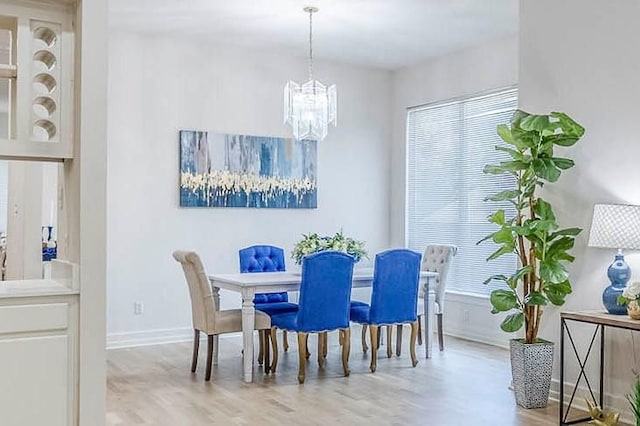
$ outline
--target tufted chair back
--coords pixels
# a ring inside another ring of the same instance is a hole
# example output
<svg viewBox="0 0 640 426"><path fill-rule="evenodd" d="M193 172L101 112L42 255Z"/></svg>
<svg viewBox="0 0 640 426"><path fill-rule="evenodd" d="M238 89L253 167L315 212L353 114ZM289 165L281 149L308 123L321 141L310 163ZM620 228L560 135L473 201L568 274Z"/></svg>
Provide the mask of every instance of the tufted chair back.
<svg viewBox="0 0 640 426"><path fill-rule="evenodd" d="M371 299L370 320L372 324L383 325L411 322L417 321L416 309L420 272L421 254L407 249L391 249L376 255Z"/></svg>
<svg viewBox="0 0 640 426"><path fill-rule="evenodd" d="M443 313L444 305L444 297L447 280L451 265L452 259L457 253L457 247L453 245L431 244L426 247L422 262L421 271L437 272L439 275L436 281L435 295L436 309L436 313ZM421 289L420 297L423 297L424 293Z"/></svg>
<svg viewBox="0 0 640 426"><path fill-rule="evenodd" d="M191 300L193 328L209 334L214 333L215 321L216 316L213 297L210 283L200 258L197 253L190 251L175 251L173 254L174 259L180 263L183 269L188 286Z"/></svg>
<svg viewBox="0 0 640 426"><path fill-rule="evenodd" d="M240 272L245 273L268 272L285 271L284 249L268 245L255 245L253 246L244 248L239 251ZM280 293L268 293L256 294L254 298L254 304L288 302L288 295L286 291Z"/></svg>
<svg viewBox="0 0 640 426"><path fill-rule="evenodd" d="M299 310L297 316L297 323L300 331L307 332L318 332L345 328L349 327L350 302L353 270L355 261L353 257L343 252L337 251L324 251L303 257L302 278L300 288Z"/></svg>

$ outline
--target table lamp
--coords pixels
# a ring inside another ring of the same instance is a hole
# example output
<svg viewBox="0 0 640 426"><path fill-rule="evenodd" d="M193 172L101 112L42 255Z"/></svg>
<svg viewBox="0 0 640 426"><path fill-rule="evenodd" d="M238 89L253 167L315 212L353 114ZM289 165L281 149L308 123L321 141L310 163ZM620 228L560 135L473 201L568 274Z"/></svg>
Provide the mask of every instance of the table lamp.
<svg viewBox="0 0 640 426"><path fill-rule="evenodd" d="M609 313L622 315L627 313L626 306L617 304L617 299L622 293L631 275L631 271L623 256L622 249L640 249L640 206L628 205L595 204L588 245L591 247L612 248L618 249L614 262L608 267L607 274L611 284L605 288L602 296L603 304Z"/></svg>

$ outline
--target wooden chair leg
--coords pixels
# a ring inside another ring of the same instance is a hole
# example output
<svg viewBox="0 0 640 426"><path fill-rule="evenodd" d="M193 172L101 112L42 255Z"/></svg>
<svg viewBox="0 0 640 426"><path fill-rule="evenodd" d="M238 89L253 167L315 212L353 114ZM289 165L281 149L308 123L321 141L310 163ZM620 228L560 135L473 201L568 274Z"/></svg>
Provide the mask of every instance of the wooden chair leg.
<svg viewBox="0 0 640 426"><path fill-rule="evenodd" d="M212 364L214 365L218 365L219 351L219 335L214 335L213 340L213 351Z"/></svg>
<svg viewBox="0 0 640 426"><path fill-rule="evenodd" d="M270 339L272 347L273 356L273 360L270 369L272 374L275 374L278 361L278 357L277 336L277 331L276 327L272 327L270 331L266 331L265 335L266 333L270 334Z"/></svg>
<svg viewBox="0 0 640 426"><path fill-rule="evenodd" d="M317 353L317 359L318 365L321 369L322 368L324 364L324 339L323 337L324 333L318 333L317 340L318 338Z"/></svg>
<svg viewBox="0 0 640 426"><path fill-rule="evenodd" d="M377 344L376 348L380 348L381 346L382 330L383 332L384 327L378 327L377 340Z"/></svg>
<svg viewBox="0 0 640 426"><path fill-rule="evenodd" d="M328 348L328 332L324 332L323 335L323 358L325 359L327 358Z"/></svg>
<svg viewBox="0 0 640 426"><path fill-rule="evenodd" d="M269 330L259 330L262 336L261 340L263 341L263 350L264 370L265 374L269 374L271 370L270 337L271 335Z"/></svg>
<svg viewBox="0 0 640 426"><path fill-rule="evenodd" d="M398 323L397 327L396 348L396 354L398 357L401 356L401 349L403 333L403 325Z"/></svg>
<svg viewBox="0 0 640 426"><path fill-rule="evenodd" d="M417 334L418 334L418 323L414 321L411 325L410 351L410 353L412 361L412 366L415 367L418 363L415 350Z"/></svg>
<svg viewBox="0 0 640 426"><path fill-rule="evenodd" d="M200 330L195 329L197 330L194 330L194 339L193 350L191 368L191 372L195 372L197 367L199 349L200 337Z"/></svg>
<svg viewBox="0 0 640 426"><path fill-rule="evenodd" d="M378 325L369 325L370 332L371 348L371 360L370 369L373 374L376 370L377 366L377 352L379 343L378 334Z"/></svg>
<svg viewBox="0 0 640 426"><path fill-rule="evenodd" d="M386 343L387 341L387 357L391 359L392 353L392 336L393 326L388 325L386 328L387 330Z"/></svg>
<svg viewBox="0 0 640 426"><path fill-rule="evenodd" d="M418 345L422 345L423 344L422 337L422 323L421 318L422 318L419 314L418 319L418 334L417 339Z"/></svg>
<svg viewBox="0 0 640 426"><path fill-rule="evenodd" d="M259 340L258 362L259 365L263 365L264 353L264 345L265 335L264 330L258 330Z"/></svg>
<svg viewBox="0 0 640 426"><path fill-rule="evenodd" d="M343 344L343 335L340 331L339 333L339 345L342 346Z"/></svg>
<svg viewBox="0 0 640 426"><path fill-rule="evenodd" d="M205 381L210 381L211 377L212 367L213 349L214 337L213 335L208 335L207 356L206 366Z"/></svg>
<svg viewBox="0 0 640 426"><path fill-rule="evenodd" d="M368 349L367 343L366 342L367 326L368 325L364 324L362 326L362 335L361 333L362 347L363 353L367 354L366 353Z"/></svg>
<svg viewBox="0 0 640 426"><path fill-rule="evenodd" d="M297 333L298 343L299 363L298 380L300 384L304 383L306 376L306 360L308 359L307 354L307 349L308 333L299 332Z"/></svg>
<svg viewBox="0 0 640 426"><path fill-rule="evenodd" d="M342 360L344 375L346 377L350 376L350 371L348 363L350 351L350 341L351 337L350 328L343 330Z"/></svg>
<svg viewBox="0 0 640 426"><path fill-rule="evenodd" d="M282 335L283 344L283 348L284 352L287 352L289 348L287 330L283 330Z"/></svg>
<svg viewBox="0 0 640 426"><path fill-rule="evenodd" d="M437 315L436 313L437 321L438 336L439 346L439 350L442 351L444 350L443 331L443 315L442 313L438 313Z"/></svg>
<svg viewBox="0 0 640 426"><path fill-rule="evenodd" d="M308 339L309 338L305 339L305 351L306 351L305 355L305 359L308 360L310 359L311 353L309 350L308 345Z"/></svg>

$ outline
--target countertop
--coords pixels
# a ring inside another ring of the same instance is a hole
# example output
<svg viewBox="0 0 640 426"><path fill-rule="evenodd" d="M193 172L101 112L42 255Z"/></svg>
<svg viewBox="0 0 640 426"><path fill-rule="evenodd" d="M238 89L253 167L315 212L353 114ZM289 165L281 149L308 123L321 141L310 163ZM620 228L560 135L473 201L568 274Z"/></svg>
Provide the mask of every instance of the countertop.
<svg viewBox="0 0 640 426"><path fill-rule="evenodd" d="M59 295L76 295L80 292L71 288L60 282L49 279L42 279L40 280L27 280L5 281L0 281L0 299L24 297L61 296Z"/></svg>

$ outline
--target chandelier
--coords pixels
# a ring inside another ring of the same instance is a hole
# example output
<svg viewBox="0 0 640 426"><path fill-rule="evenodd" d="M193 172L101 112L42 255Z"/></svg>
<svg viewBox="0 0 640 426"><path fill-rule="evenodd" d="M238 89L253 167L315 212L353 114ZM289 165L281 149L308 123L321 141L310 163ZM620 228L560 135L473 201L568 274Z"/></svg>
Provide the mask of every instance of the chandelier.
<svg viewBox="0 0 640 426"><path fill-rule="evenodd" d="M303 11L309 14L309 81L299 84L293 81L289 81L284 88L284 122L292 126L293 135L296 140L311 139L322 140L327 136L329 124L337 125L337 93L335 85L328 87L313 78L313 53L312 42L313 14L319 11L317 7L305 7Z"/></svg>

